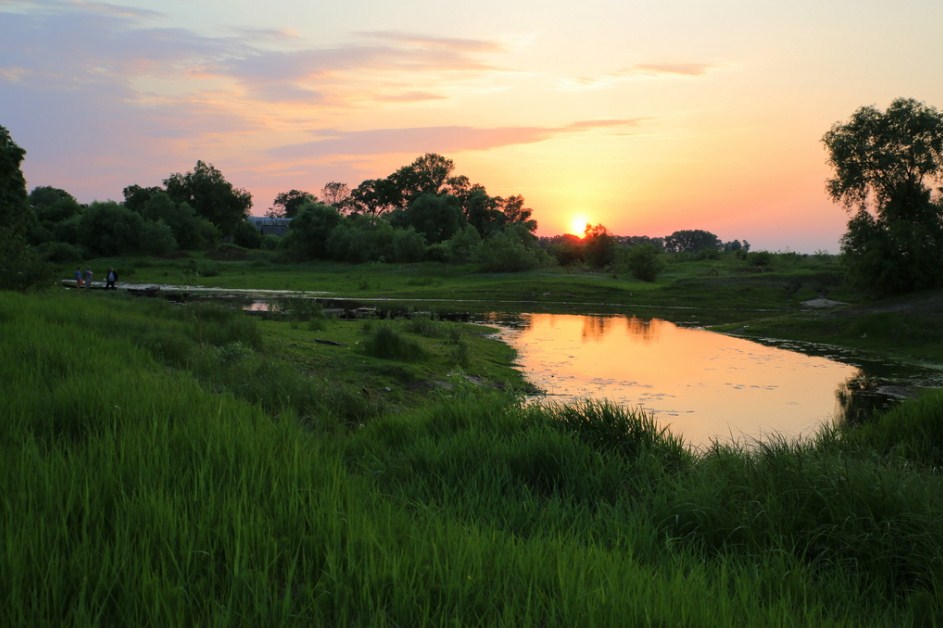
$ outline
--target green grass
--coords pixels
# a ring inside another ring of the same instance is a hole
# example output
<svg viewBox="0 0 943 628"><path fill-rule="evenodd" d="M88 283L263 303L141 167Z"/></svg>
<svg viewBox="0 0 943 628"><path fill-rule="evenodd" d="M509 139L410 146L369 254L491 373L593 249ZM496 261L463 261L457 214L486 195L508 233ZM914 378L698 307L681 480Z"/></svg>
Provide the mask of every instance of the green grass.
<svg viewBox="0 0 943 628"><path fill-rule="evenodd" d="M223 308L136 301L113 294L0 294L0 392L5 400L0 427L0 624L5 625L761 625L940 625L943 621L943 481L939 470L943 393L902 406L879 422L800 443L770 442L749 451L719 446L695 455L644 416L600 402L548 407L525 405L496 389L507 372L507 358L481 329L435 321L397 321L393 332L425 348L422 360L405 362L367 355L360 322L327 320L319 331L291 321L259 321ZM467 342L469 363L448 386L441 385L458 342Z"/></svg>

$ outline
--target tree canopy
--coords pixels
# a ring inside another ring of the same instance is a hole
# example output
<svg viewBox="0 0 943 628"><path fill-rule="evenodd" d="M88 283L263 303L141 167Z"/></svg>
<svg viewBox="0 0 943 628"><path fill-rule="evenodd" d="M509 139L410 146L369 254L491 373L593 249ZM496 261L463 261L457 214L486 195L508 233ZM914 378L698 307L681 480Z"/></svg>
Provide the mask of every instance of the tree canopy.
<svg viewBox="0 0 943 628"><path fill-rule="evenodd" d="M192 172L173 174L164 181L166 191L176 203L187 203L201 216L217 226L223 236L232 236L240 223L246 218L252 205L251 194L244 189L236 188L226 180L222 173L212 165L198 160Z"/></svg>
<svg viewBox="0 0 943 628"><path fill-rule="evenodd" d="M937 287L943 283L943 207L932 201L930 186L943 175L943 115L936 109L912 99L896 99L884 113L872 106L859 108L847 122L834 124L823 138L835 176L826 182L830 197L850 211L857 208L842 239L842 251L853 283L879 296Z"/></svg>
<svg viewBox="0 0 943 628"><path fill-rule="evenodd" d="M21 170L21 164L27 152L16 144L5 127L0 126L0 228L5 228L21 235L25 232L28 222L30 208L27 195L25 179Z"/></svg>
<svg viewBox="0 0 943 628"><path fill-rule="evenodd" d="M294 218L297 214L300 208L309 203L318 201L314 195L304 191L293 189L292 190L278 194L273 201L273 205L268 212L267 215L271 217L281 217Z"/></svg>
<svg viewBox="0 0 943 628"><path fill-rule="evenodd" d="M892 207L891 199L895 197L906 202L919 202L920 195L930 181L939 179L943 165L943 115L936 109L912 99L895 99L884 113L872 106L859 108L847 123L836 122L823 138L829 154L828 164L834 169L835 176L828 180L827 189L832 199L850 208L865 205L870 198L879 214Z"/></svg>

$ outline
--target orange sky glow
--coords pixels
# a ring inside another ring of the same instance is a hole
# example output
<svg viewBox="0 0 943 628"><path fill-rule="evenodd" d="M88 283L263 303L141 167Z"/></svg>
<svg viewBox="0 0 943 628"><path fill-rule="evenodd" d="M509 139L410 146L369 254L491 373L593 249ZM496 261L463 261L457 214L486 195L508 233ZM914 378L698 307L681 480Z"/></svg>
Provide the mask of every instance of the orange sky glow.
<svg viewBox="0 0 943 628"><path fill-rule="evenodd" d="M264 214L277 193L297 188L315 193L332 180L354 187L366 179L384 177L428 151L453 159L457 171L499 196L523 195L539 224L539 236L573 232L578 219L602 225L614 234L663 236L680 229L707 229L725 240L746 239L755 250L836 251L848 216L824 194L828 171L821 135L865 104L885 107L896 97L909 97L943 108L943 44L937 31L943 20L943 3L933 0L760 3L749 0L635 2L592 0L578 4L550 1L450 3L349 1L345 3L145 0L88 3L65 0L7 0L0 3L0 122L28 153L23 167L29 187L50 185L68 190L82 201L120 199L125 185L158 185L172 173L190 171L198 159L215 164L234 185L252 192L254 214Z"/></svg>

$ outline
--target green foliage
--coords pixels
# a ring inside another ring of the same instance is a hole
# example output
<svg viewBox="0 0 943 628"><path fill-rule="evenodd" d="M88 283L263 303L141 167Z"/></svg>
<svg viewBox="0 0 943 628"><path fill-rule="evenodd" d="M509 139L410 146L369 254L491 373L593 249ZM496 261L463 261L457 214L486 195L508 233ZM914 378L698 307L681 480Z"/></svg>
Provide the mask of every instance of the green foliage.
<svg viewBox="0 0 943 628"><path fill-rule="evenodd" d="M26 186L20 165L27 151L17 145L6 128L0 125L0 228L14 235L24 235L33 218L26 191Z"/></svg>
<svg viewBox="0 0 943 628"><path fill-rule="evenodd" d="M761 269L766 269L770 267L774 256L768 251L755 251L747 254L747 262L750 266Z"/></svg>
<svg viewBox="0 0 943 628"><path fill-rule="evenodd" d="M583 246L583 259L591 266L597 268L603 268L612 264L615 259L616 251L616 245L615 240L603 225L590 226L588 224L582 244Z"/></svg>
<svg viewBox="0 0 943 628"><path fill-rule="evenodd" d="M145 221L141 227L139 236L142 249L148 253L155 255L163 255L177 248L177 242L170 227L162 220L155 221Z"/></svg>
<svg viewBox="0 0 943 628"><path fill-rule="evenodd" d="M368 332L363 344L363 348L366 354L377 358L410 362L422 360L426 357L426 353L419 343L401 334L389 325L377 325Z"/></svg>
<svg viewBox="0 0 943 628"><path fill-rule="evenodd" d="M37 253L43 258L51 262L59 264L72 264L81 262L84 258L82 249L74 245L58 241L48 241L36 247Z"/></svg>
<svg viewBox="0 0 943 628"><path fill-rule="evenodd" d="M260 232L253 224L244 219L236 228L233 239L235 244L242 247L252 249L256 249L260 248L263 236Z"/></svg>
<svg viewBox="0 0 943 628"><path fill-rule="evenodd" d="M850 430L842 436L849 445L876 452L890 461L898 461L928 469L943 469L943 391L933 391L926 393L917 399L896 407L874 421L865 423Z"/></svg>
<svg viewBox="0 0 943 628"><path fill-rule="evenodd" d="M161 221L168 225L178 246L183 249L189 250L208 249L215 245L219 238L219 230L208 220L197 215L196 211L186 202L175 202L168 193L158 188L141 188L135 185L125 188L125 206L138 212L146 219L152 221Z"/></svg>
<svg viewBox="0 0 943 628"><path fill-rule="evenodd" d="M943 276L939 271L943 258L943 207L930 201L929 183L939 181L943 168L943 115L934 108L910 99L896 99L884 113L873 107L859 108L847 123L836 123L823 138L835 176L828 181L829 195L849 209L858 208L857 213L849 220L847 232L842 240L842 251L847 263L851 280L858 286L878 296L916 291L943 285ZM869 201L873 201L873 215L867 211Z"/></svg>
<svg viewBox="0 0 943 628"><path fill-rule="evenodd" d="M550 239L547 246L549 254L562 266L569 266L579 264L583 262L584 256L583 241L577 236L570 234L564 234Z"/></svg>
<svg viewBox="0 0 943 628"><path fill-rule="evenodd" d="M209 221L218 228L223 236L232 236L240 222L244 221L252 205L251 193L236 187L227 181L221 172L212 165L198 160L193 170L186 173L174 173L164 180L167 194L178 204L187 203L202 217Z"/></svg>
<svg viewBox="0 0 943 628"><path fill-rule="evenodd" d="M536 268L547 263L548 257L542 250L529 244L516 229L510 228L498 232L480 242L474 249L472 255L472 260L483 272L518 272Z"/></svg>
<svg viewBox="0 0 943 628"><path fill-rule="evenodd" d="M94 255L112 256L130 253L140 249L142 242L141 238L144 222L140 215L113 201L92 203L82 215L78 225L79 242Z"/></svg>
<svg viewBox="0 0 943 628"><path fill-rule="evenodd" d="M285 247L298 259L325 259L329 258L328 242L332 232L341 222L341 217L336 208L320 203L310 203L303 206L290 224L289 233L285 236L286 240Z"/></svg>
<svg viewBox="0 0 943 628"><path fill-rule="evenodd" d="M264 342L258 346L229 320L254 320L226 308L180 306L113 295L22 295L0 293L0 393L6 401L0 429L0 511L5 542L0 577L0 615L5 625L202 625L207 624L316 625L936 625L943 610L939 592L943 554L943 487L938 476L941 396L930 396L875 430L825 433L813 442L761 442L749 450L719 446L697 455L681 451L642 416L603 403L556 409L521 405L506 396L465 390L404 412L384 412L371 390L339 383L353 371L363 371L364 355L338 368L344 349L320 357L308 342L293 360L290 345L303 341L305 332L291 332L289 343ZM309 378L300 366L321 357L332 365L330 378ZM232 332L204 343L202 326L225 327ZM288 326L266 321L265 332L280 335Z"/></svg>
<svg viewBox="0 0 943 628"><path fill-rule="evenodd" d="M651 282L655 281L664 268L664 261L662 260L661 253L655 245L648 243L644 243L631 246L626 253L626 263L632 276L642 281Z"/></svg>
<svg viewBox="0 0 943 628"><path fill-rule="evenodd" d="M50 269L43 259L27 241L26 236L31 230L36 220L28 201L25 182L20 166L26 152L16 144L5 127L0 126L0 270L0 290L22 290L47 284L50 278Z"/></svg>
<svg viewBox="0 0 943 628"><path fill-rule="evenodd" d="M645 455L657 456L667 467L680 469L690 465L693 459L680 438L673 436L665 426L660 426L651 415L640 410L629 412L624 408L607 402L587 399L568 405L548 405L544 410L561 429L576 434L578 438L598 450L606 452L613 451L626 458L635 458Z"/></svg>
<svg viewBox="0 0 943 628"><path fill-rule="evenodd" d="M24 290L47 287L52 281L52 269L37 249L28 244L25 237L6 227L0 227L0 278L0 290Z"/></svg>
<svg viewBox="0 0 943 628"><path fill-rule="evenodd" d="M283 217L292 218L296 216L300 209L306 205L314 203L318 200L313 194L295 189L289 191L277 194L267 215L274 217Z"/></svg>
<svg viewBox="0 0 943 628"><path fill-rule="evenodd" d="M723 244L719 237L709 231L699 230L684 230L676 231L664 238L664 246L666 251L670 253L685 253L696 254L708 251L711 252L717 252L723 249Z"/></svg>
<svg viewBox="0 0 943 628"><path fill-rule="evenodd" d="M828 180L828 191L832 198L850 208L864 205L872 198L881 218L895 196L899 196L902 190L918 193L927 188L926 180L938 180L943 168L943 114L934 108L912 99L899 98L893 101L884 113L872 106L859 108L846 123L836 122L822 139L829 153L829 163L835 171L835 176Z"/></svg>
<svg viewBox="0 0 943 628"><path fill-rule="evenodd" d="M427 246L425 237L421 234L411 228L400 230L394 230L391 246L391 254L387 260L391 262L401 262L405 263L422 261L426 257Z"/></svg>
<svg viewBox="0 0 943 628"><path fill-rule="evenodd" d="M82 207L74 197L64 190L48 186L41 186L33 189L29 195L29 203L41 224L48 228L53 228L55 224L60 223L81 213Z"/></svg>
<svg viewBox="0 0 943 628"><path fill-rule="evenodd" d="M896 218L875 218L865 210L860 211L848 222L848 229L841 242L843 257L852 284L863 292L878 296L885 296L934 288L943 285L943 279L939 270L943 265L943 210L927 201L925 216L920 220L907 220Z"/></svg>
<svg viewBox="0 0 943 628"><path fill-rule="evenodd" d="M461 211L453 197L430 194L423 194L410 203L401 214L396 214L394 218L394 226L405 227L411 227L425 238L426 242L433 244L447 240L461 230L464 220Z"/></svg>

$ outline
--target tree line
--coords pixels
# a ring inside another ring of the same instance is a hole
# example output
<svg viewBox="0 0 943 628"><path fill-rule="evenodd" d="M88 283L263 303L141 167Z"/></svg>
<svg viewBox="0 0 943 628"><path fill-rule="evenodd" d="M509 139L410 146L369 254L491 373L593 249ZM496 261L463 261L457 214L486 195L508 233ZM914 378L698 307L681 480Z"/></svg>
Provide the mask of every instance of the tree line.
<svg viewBox="0 0 943 628"><path fill-rule="evenodd" d="M18 243L32 248L37 266L44 260L60 263L80 262L87 257L139 254L163 255L180 250L213 250L222 243L272 250L281 261L332 260L355 263L436 261L457 264L472 264L483 271L518 271L555 263L563 265L584 264L600 269L628 261L636 276L653 281L662 267L658 258L663 252L699 254L729 250L748 250L748 243L722 243L716 235L700 230L678 231L662 238L612 236L603 225L588 226L584 236L536 237L537 223L523 196L492 196L484 186L455 173L453 161L430 152L383 178L366 180L353 189L341 182L328 182L318 194L296 189L277 194L266 215L291 219L286 237L265 236L248 220L252 194L231 184L214 165L199 160L191 171L169 175L160 186L143 187L134 183L124 188L122 201L98 201L82 205L69 192L50 186L35 187L27 196L19 164L25 154L3 130L8 193L17 197L6 203L16 217Z"/></svg>
<svg viewBox="0 0 943 628"><path fill-rule="evenodd" d="M583 236L536 237L537 222L522 196L491 196L483 186L455 173L453 161L431 152L383 178L366 180L353 189L340 182L328 182L317 195L299 189L277 194L268 214L292 219L285 238L265 237L247 220L253 200L248 192L232 185L214 165L199 161L191 172L170 174L159 187L128 186L123 191L124 200L81 204L67 191L46 185L27 194L20 165L26 153L0 125L0 260L4 287L35 285L46 262L80 261L86 256L108 256L141 253L160 255L177 250L210 250L227 241L242 247L273 249L283 261L311 260L474 263L482 270L517 271L548 264L585 264L599 269L621 263L640 279L654 280L663 265L662 254L715 256L725 252L746 258L750 247L746 241L721 242L718 236L702 230L681 230L660 238L614 236L602 225L588 225ZM828 194L851 214L840 248L851 282L877 296L943 287L943 203L938 186L943 174L943 113L913 99L896 99L884 112L872 106L859 108L847 122L835 123L822 139L835 175L827 183Z"/></svg>

